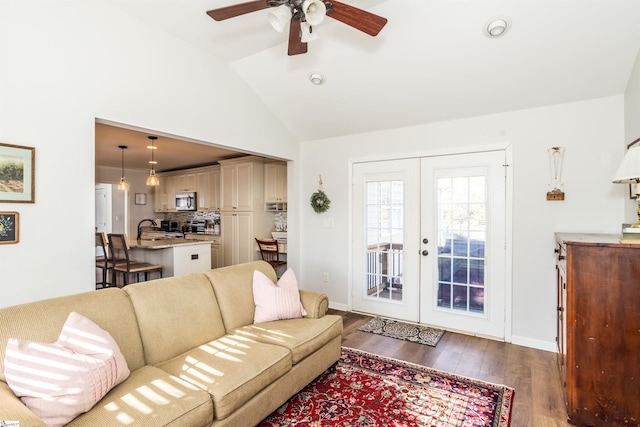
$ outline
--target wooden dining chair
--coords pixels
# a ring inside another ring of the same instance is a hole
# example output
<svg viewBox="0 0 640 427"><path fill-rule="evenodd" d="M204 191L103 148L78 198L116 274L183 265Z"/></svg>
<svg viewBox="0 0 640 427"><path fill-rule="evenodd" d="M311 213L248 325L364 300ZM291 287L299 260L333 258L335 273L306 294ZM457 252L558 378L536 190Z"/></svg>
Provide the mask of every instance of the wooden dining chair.
<svg viewBox="0 0 640 427"><path fill-rule="evenodd" d="M262 260L263 260L270 264L274 268L277 277L281 277L278 273L278 269L281 267L286 266L287 263L286 260L282 259L278 244L277 240L262 240L255 238L259 248Z"/></svg>
<svg viewBox="0 0 640 427"><path fill-rule="evenodd" d="M144 281L148 280L150 273L158 272L161 279L163 276L163 266L135 260L131 259L127 239L125 234L116 234L110 233L108 236L110 255L109 268L112 272L113 283L117 285L117 275L122 273L123 279L123 286L129 285L129 275L136 274L136 281L140 281L140 274L144 272ZM121 259L124 261L117 261Z"/></svg>

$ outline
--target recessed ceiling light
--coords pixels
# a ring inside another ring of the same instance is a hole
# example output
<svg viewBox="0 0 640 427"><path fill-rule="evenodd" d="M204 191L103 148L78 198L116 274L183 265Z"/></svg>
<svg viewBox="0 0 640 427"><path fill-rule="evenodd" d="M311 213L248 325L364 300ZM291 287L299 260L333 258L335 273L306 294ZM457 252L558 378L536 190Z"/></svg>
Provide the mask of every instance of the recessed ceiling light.
<svg viewBox="0 0 640 427"><path fill-rule="evenodd" d="M322 85L324 82L324 76L319 73L313 73L309 76L309 80L310 80L312 84L317 85Z"/></svg>
<svg viewBox="0 0 640 427"><path fill-rule="evenodd" d="M484 25L483 30L485 35L491 38L496 38L502 36L508 32L511 26L510 18L505 17L497 17L490 20Z"/></svg>

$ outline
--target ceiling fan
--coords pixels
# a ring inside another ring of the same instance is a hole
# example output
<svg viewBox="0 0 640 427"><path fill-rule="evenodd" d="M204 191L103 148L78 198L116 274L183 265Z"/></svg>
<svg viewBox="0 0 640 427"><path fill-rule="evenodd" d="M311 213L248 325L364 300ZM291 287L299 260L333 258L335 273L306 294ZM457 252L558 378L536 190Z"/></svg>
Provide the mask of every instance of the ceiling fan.
<svg viewBox="0 0 640 427"><path fill-rule="evenodd" d="M273 27L281 33L289 22L289 31L288 55L295 55L307 53L307 42L317 38L317 34L312 28L317 25L327 16L344 23L371 36L376 36L387 23L387 19L360 9L335 0L256 0L211 10L206 13L217 22L267 8L274 8L269 13L269 19Z"/></svg>

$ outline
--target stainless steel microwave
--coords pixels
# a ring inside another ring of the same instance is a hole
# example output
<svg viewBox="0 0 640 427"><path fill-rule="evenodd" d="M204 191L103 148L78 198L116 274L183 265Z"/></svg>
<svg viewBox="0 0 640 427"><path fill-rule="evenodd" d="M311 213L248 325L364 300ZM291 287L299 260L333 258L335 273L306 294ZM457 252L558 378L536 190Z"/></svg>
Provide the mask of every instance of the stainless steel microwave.
<svg viewBox="0 0 640 427"><path fill-rule="evenodd" d="M176 193L176 211L197 211L197 196L195 192L182 192L180 193Z"/></svg>

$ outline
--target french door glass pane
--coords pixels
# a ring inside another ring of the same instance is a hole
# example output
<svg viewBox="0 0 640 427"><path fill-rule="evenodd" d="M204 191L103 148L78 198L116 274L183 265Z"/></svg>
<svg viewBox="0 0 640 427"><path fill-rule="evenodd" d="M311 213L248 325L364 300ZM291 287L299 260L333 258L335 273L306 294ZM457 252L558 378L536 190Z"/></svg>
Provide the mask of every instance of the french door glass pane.
<svg viewBox="0 0 640 427"><path fill-rule="evenodd" d="M404 260L403 244L404 224L404 181L372 181L366 184L366 234L367 238L365 262L365 278L364 282L366 298L379 300L398 301L403 301L402 285L402 276Z"/></svg>
<svg viewBox="0 0 640 427"><path fill-rule="evenodd" d="M437 178L438 279L437 306L441 309L480 314L485 313L484 276L486 231L486 180L484 176L464 176Z"/></svg>

